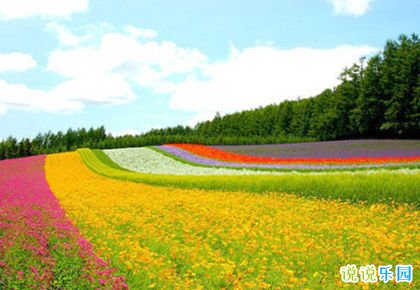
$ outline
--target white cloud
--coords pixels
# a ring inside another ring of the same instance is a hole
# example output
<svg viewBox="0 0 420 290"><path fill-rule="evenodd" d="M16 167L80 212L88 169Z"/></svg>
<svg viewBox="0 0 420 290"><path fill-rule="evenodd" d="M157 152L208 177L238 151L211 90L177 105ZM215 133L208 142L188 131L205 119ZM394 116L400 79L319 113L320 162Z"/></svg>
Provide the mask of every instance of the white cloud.
<svg viewBox="0 0 420 290"><path fill-rule="evenodd" d="M69 79L58 84L49 91L34 90L23 84L12 84L2 81L0 92L0 106L6 109L10 108L28 110L54 112L79 112L89 103L112 105L122 104L131 102L137 98L135 91L136 86L157 90L165 83L167 78L173 75L191 73L199 67L203 67L207 60L206 56L194 49L182 48L171 42L143 41L128 33L111 33L104 29L102 34L92 39L93 34L68 36L69 31L63 26L52 22L47 25L47 29L53 29L61 35L61 44L77 45L74 47L60 48L50 53L46 69Z"/></svg>
<svg viewBox="0 0 420 290"><path fill-rule="evenodd" d="M0 19L6 20L26 18L38 16L43 17L68 17L74 13L86 11L89 6L89 0L44 0L40 1L32 0L0 0Z"/></svg>
<svg viewBox="0 0 420 290"><path fill-rule="evenodd" d="M259 45L240 50L233 45L227 58L214 62L210 61L207 56L195 49L181 47L171 41L159 41L153 38L146 38L132 32L138 29L132 27L131 31L115 32L115 29L99 29L93 34L88 31L82 35L72 33L70 38L66 28L51 22L49 27L66 36L61 36L62 44L75 45L67 47L62 46L49 54L46 70L67 78L48 91L34 90L23 84L13 84L0 80L0 112L4 113L11 108L25 110L55 112L79 112L88 104L116 105L132 102L145 87L153 92L170 96L170 108L194 112L195 116L191 122L212 118L217 111L224 114L296 98L313 96L325 89L335 86L339 83L338 76L345 66L350 66L361 57L377 51L377 49L369 46L343 46L327 49L295 48L286 50L270 45Z"/></svg>
<svg viewBox="0 0 420 290"><path fill-rule="evenodd" d="M66 81L60 84L48 93L57 99L77 101L80 102L88 102L100 104L106 104L115 105L127 103L136 99L136 95L132 90L130 84L121 77L117 75L108 75L104 76L94 76Z"/></svg>
<svg viewBox="0 0 420 290"><path fill-rule="evenodd" d="M373 0L328 0L333 6L336 14L342 14L349 15L360 16L366 13L369 9L370 3Z"/></svg>
<svg viewBox="0 0 420 290"><path fill-rule="evenodd" d="M154 70L166 76L175 73L185 73L193 70L207 59L205 56L196 50L192 50L181 48L171 42L156 42L152 41L143 43L132 37L117 33L110 33L102 36L98 47L92 46L86 46L73 49L53 51L50 56L48 64L48 69L68 77L76 77L98 73L105 73L131 74L142 66L155 66Z"/></svg>
<svg viewBox="0 0 420 290"><path fill-rule="evenodd" d="M157 33L154 30L150 29L142 29L129 25L127 26L126 26L125 30L129 35L134 37L137 38L155 38L157 37Z"/></svg>
<svg viewBox="0 0 420 290"><path fill-rule="evenodd" d="M171 91L172 95L170 106L174 109L181 109L196 112L195 121L211 118L218 111L222 113L229 113L273 103L278 103L284 100L302 98L316 95L325 89L335 86L340 82L337 78L344 67L349 66L356 62L360 57L377 51L377 49L369 46L340 46L336 48L326 49L297 48L288 50L283 50L270 46L257 46L240 51L234 48L227 60L210 64L203 70L204 80L193 76L183 82L173 86Z"/></svg>
<svg viewBox="0 0 420 290"><path fill-rule="evenodd" d="M82 108L82 103L78 101L72 100L61 99L41 90L30 89L25 84L10 84L3 80L0 80L0 107L3 107L4 113L8 109L14 109L28 111L64 112L66 113L71 112L80 111Z"/></svg>
<svg viewBox="0 0 420 290"><path fill-rule="evenodd" d="M12 84L0 79L0 107L4 113L9 109L14 109L27 111L44 112L72 113L82 111L86 104L90 103L106 105L115 105L124 104L134 100L136 96L129 85L124 80L117 76L95 77L83 79L74 79L62 82L51 90L46 91L29 88L24 84Z"/></svg>
<svg viewBox="0 0 420 290"><path fill-rule="evenodd" d="M203 67L207 60L207 57L195 49L187 49L179 47L175 43L166 41L161 42L151 41L143 42L130 35L118 33L107 33L101 36L101 37L98 45L92 45L79 47L71 49L53 51L50 55L47 68L50 70L63 76L75 79L88 79L92 76L118 76L127 83L135 83L141 86L156 89L163 83L166 78L176 74L184 74L193 72L198 68Z"/></svg>
<svg viewBox="0 0 420 290"><path fill-rule="evenodd" d="M114 32L115 28L111 25L105 22L99 23L94 23L73 27L70 28L62 24L55 21L51 21L46 24L45 30L53 34L57 39L61 47L81 47L88 44L96 44L100 40L101 36L107 33Z"/></svg>
<svg viewBox="0 0 420 290"><path fill-rule="evenodd" d="M65 46L76 46L80 44L82 40L82 39L71 32L64 26L55 22L49 22L46 28L57 36L59 43Z"/></svg>
<svg viewBox="0 0 420 290"><path fill-rule="evenodd" d="M15 53L4 54L0 54L0 72L15 71L20 72L28 70L33 68L36 67L37 63L36 62L31 55L20 53L15 52Z"/></svg>

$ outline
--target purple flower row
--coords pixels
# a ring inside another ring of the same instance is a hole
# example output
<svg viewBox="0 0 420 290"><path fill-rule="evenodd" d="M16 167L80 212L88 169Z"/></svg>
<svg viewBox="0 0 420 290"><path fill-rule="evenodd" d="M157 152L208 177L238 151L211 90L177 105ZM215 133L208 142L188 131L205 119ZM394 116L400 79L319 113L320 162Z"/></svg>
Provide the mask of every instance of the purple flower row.
<svg viewBox="0 0 420 290"><path fill-rule="evenodd" d="M304 143L284 144L245 145L237 145L211 146L225 151L236 153L255 156L268 157L291 158L341 158L364 157L407 157L420 156L420 140L347 140L343 141L329 141Z"/></svg>

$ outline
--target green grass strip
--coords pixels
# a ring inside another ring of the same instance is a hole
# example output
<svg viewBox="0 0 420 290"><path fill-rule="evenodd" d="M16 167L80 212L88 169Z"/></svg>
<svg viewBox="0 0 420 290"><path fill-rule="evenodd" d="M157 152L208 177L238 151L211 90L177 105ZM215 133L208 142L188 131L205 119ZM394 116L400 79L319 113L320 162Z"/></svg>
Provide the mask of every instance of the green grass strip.
<svg viewBox="0 0 420 290"><path fill-rule="evenodd" d="M182 176L149 174L132 172L121 168L100 150L93 151L89 149L79 149L78 151L85 165L93 171L105 177L160 186L167 186L179 188L230 191L240 191L254 193L279 192L292 193L302 196L329 199L339 199L344 201L355 202L363 201L369 204L378 203L408 203L420 209L420 171L392 171L317 173L285 173L281 175L253 175L217 176Z"/></svg>
<svg viewBox="0 0 420 290"><path fill-rule="evenodd" d="M125 171L131 171L122 167L111 159L108 155L105 154L102 150L98 149L94 149L92 150L96 157L103 163L109 167L113 169ZM83 150L85 149L80 149Z"/></svg>

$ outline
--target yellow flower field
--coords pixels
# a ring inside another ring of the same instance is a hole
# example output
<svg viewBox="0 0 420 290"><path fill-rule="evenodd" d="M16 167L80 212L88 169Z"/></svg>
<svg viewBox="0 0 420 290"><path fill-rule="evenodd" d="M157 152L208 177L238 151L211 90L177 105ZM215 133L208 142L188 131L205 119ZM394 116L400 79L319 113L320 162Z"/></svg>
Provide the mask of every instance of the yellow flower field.
<svg viewBox="0 0 420 290"><path fill-rule="evenodd" d="M419 212L407 206L349 204L337 201L325 201L288 195L172 189L110 179L97 175L85 167L77 153L48 155L45 166L48 183L70 218L92 244L97 254L104 259L110 259L112 263L127 280L128 285L133 289L150 288L207 289L211 288L278 289L296 287L311 289L333 289L339 286L348 286L341 282L339 268L347 264L365 265L370 264L381 265L412 264L414 268L414 281L418 281L419 259ZM398 288L407 287L408 283L400 283ZM384 287L382 282L371 286Z"/></svg>

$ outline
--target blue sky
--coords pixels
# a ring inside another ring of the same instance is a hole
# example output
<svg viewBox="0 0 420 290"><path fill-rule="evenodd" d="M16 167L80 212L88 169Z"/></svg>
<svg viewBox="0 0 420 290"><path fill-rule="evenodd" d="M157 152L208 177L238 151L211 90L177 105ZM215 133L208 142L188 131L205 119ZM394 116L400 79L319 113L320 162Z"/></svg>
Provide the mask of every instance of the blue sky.
<svg viewBox="0 0 420 290"><path fill-rule="evenodd" d="M400 33L418 33L419 0L321 0L199 1L77 0L46 0L42 1L16 0L0 0L0 110L0 139L12 135L18 137L33 137L40 132L64 130L72 128L104 125L113 134L131 133L180 124L189 125L211 118L218 111L224 114L296 98L313 96L328 87L336 86L338 73L364 55L369 56L379 51L387 39L396 39Z"/></svg>

